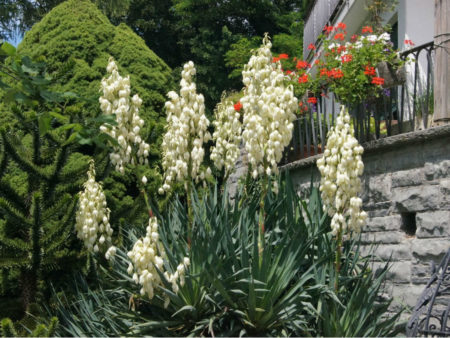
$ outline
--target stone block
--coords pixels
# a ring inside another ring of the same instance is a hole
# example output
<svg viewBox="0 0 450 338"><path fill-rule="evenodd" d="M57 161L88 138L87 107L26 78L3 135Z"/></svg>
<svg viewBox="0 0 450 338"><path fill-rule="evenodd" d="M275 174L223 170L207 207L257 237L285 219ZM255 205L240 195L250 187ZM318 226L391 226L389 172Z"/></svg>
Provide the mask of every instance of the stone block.
<svg viewBox="0 0 450 338"><path fill-rule="evenodd" d="M415 264L412 266L411 273L411 282L414 284L426 284L430 278L431 276L431 264L427 265L421 264Z"/></svg>
<svg viewBox="0 0 450 338"><path fill-rule="evenodd" d="M416 216L416 221L417 229L416 234L417 238L442 237L450 237L450 211L438 211L419 213Z"/></svg>
<svg viewBox="0 0 450 338"><path fill-rule="evenodd" d="M393 216L377 217L372 217L367 219L366 225L363 230L365 232L376 232L381 231L400 230L402 222L400 215L391 215Z"/></svg>
<svg viewBox="0 0 450 338"><path fill-rule="evenodd" d="M361 237L361 243L364 244L397 244L401 242L405 239L405 234L401 232L395 231L390 231L386 232L373 232L363 233Z"/></svg>
<svg viewBox="0 0 450 338"><path fill-rule="evenodd" d="M432 180L434 179L436 174L439 169L439 166L429 162L426 162L424 166L424 174L426 179L428 180Z"/></svg>
<svg viewBox="0 0 450 338"><path fill-rule="evenodd" d="M419 186L404 188L398 188L394 189L393 198L395 205L396 209L400 212L412 212L428 210L434 210L439 209L441 203L441 199L442 195L440 191L439 185L423 185Z"/></svg>
<svg viewBox="0 0 450 338"><path fill-rule="evenodd" d="M376 248L375 254L382 260L386 260L390 259L393 261L403 261L410 260L413 258L411 250L411 240L406 241L396 245L392 244L381 245Z"/></svg>
<svg viewBox="0 0 450 338"><path fill-rule="evenodd" d="M369 177L369 188L370 194L369 192L370 199L372 203L376 203L385 201L389 201L391 198L391 187L392 183L391 174L385 174Z"/></svg>
<svg viewBox="0 0 450 338"><path fill-rule="evenodd" d="M423 264L430 264L433 260L437 266L449 248L450 247L450 243L449 239L415 239L412 243L411 247L413 256L419 260Z"/></svg>
<svg viewBox="0 0 450 338"><path fill-rule="evenodd" d="M405 170L394 172L392 174L392 188L397 187L414 186L419 185L423 182L424 178L424 174L423 170L421 168L417 169Z"/></svg>
<svg viewBox="0 0 450 338"><path fill-rule="evenodd" d="M438 176L441 178L445 178L450 176L450 160L444 160L446 161L442 161L439 165L438 172Z"/></svg>
<svg viewBox="0 0 450 338"><path fill-rule="evenodd" d="M395 301L401 304L406 305L412 309L416 304L426 285L401 285L394 285L392 292L393 297L394 301Z"/></svg>
<svg viewBox="0 0 450 338"><path fill-rule="evenodd" d="M390 263L390 267L387 273L387 278L390 282L399 283L410 283L411 279L411 271L412 263L408 261L403 261L401 262L396 262ZM383 269L385 263L381 263L375 262L372 267L375 274Z"/></svg>

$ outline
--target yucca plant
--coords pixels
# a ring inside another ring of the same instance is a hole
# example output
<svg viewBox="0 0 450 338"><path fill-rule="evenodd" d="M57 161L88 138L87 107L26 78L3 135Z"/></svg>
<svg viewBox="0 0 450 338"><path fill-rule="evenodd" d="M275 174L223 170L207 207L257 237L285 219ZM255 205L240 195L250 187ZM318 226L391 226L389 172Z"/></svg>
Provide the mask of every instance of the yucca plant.
<svg viewBox="0 0 450 338"><path fill-rule="evenodd" d="M259 202L257 185L250 190L256 193L240 201L241 191L234 202L230 202L225 190L222 194L218 186L212 186L201 198L193 191L193 213L192 244L189 250L186 240L187 218L186 208L177 197L162 215L154 210L161 223L160 236L167 253L166 271L173 271L182 257L189 255L191 264L187 272L185 285L175 294L168 283L161 290L171 299L168 307L164 308L164 296L156 296L150 301L136 294L139 288L126 272L128 264L127 251L144 231L137 226L124 231L123 247L119 248L114 265L102 270L97 281L90 286L79 280L74 300L68 299L56 302L56 309L61 322L59 335L102 335L213 336L310 335L392 335L395 319L383 320L389 303L378 298L381 284L386 274L373 277L368 258L361 257L357 239L345 242L342 254L342 267L340 271L340 290L336 294L334 288L334 252L336 245L329 231L329 218L323 212L319 194L316 188L312 188L307 201L299 199L289 178L280 182L280 191L277 195L269 193L265 200L266 224L264 253L260 256L258 250L258 214Z"/></svg>

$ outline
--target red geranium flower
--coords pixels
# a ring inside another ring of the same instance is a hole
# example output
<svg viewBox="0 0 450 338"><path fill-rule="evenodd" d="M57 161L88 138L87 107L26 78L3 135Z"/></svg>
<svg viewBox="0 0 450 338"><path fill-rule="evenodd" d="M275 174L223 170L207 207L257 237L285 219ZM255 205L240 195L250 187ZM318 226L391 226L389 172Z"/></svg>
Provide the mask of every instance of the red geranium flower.
<svg viewBox="0 0 450 338"><path fill-rule="evenodd" d="M329 71L325 68L321 68L323 69L320 69L320 76L326 76L328 72Z"/></svg>
<svg viewBox="0 0 450 338"><path fill-rule="evenodd" d="M372 76L376 74L376 71L374 67L366 66L365 69L364 73L365 75L369 75Z"/></svg>
<svg viewBox="0 0 450 338"><path fill-rule="evenodd" d="M406 45L414 46L415 44L411 41L413 40L406 40L404 41Z"/></svg>
<svg viewBox="0 0 450 338"><path fill-rule="evenodd" d="M314 44L312 43L310 43L307 48L310 50L315 50L316 48Z"/></svg>
<svg viewBox="0 0 450 338"><path fill-rule="evenodd" d="M340 29L345 30L346 28L346 24L342 22L341 22L337 24L337 29Z"/></svg>
<svg viewBox="0 0 450 338"><path fill-rule="evenodd" d="M373 30L371 26L364 26L362 29L362 33L373 33Z"/></svg>
<svg viewBox="0 0 450 338"><path fill-rule="evenodd" d="M334 37L335 40L339 40L343 41L345 37L343 33L337 33Z"/></svg>
<svg viewBox="0 0 450 338"><path fill-rule="evenodd" d="M242 107L242 104L239 102L241 101L237 102L238 103L234 104L234 107L235 111L239 112Z"/></svg>
<svg viewBox="0 0 450 338"><path fill-rule="evenodd" d="M333 68L331 71L327 72L327 76L330 77L337 79L342 78L344 75L341 69L337 69L337 70Z"/></svg>
<svg viewBox="0 0 450 338"><path fill-rule="evenodd" d="M352 57L353 58L351 54L345 54L347 55L343 55L341 58L343 63L349 62L352 61Z"/></svg>
<svg viewBox="0 0 450 338"><path fill-rule="evenodd" d="M359 36L355 34L351 36L351 41L356 41L358 37Z"/></svg>
<svg viewBox="0 0 450 338"><path fill-rule="evenodd" d="M346 47L344 46L339 46L337 50L338 52L339 53L343 53L341 52L346 51Z"/></svg>
<svg viewBox="0 0 450 338"><path fill-rule="evenodd" d="M277 57L280 59L288 59L289 58L288 54L281 54Z"/></svg>
<svg viewBox="0 0 450 338"><path fill-rule="evenodd" d="M301 60L297 62L296 68L299 69L305 69L309 67L310 65L305 61L304 61Z"/></svg>
<svg viewBox="0 0 450 338"><path fill-rule="evenodd" d="M274 63L279 61L281 59L278 57L273 57L272 62Z"/></svg>
<svg viewBox="0 0 450 338"><path fill-rule="evenodd" d="M334 28L335 27L326 25L323 30L323 32L324 30L326 34L328 34L332 32Z"/></svg>
<svg viewBox="0 0 450 338"><path fill-rule="evenodd" d="M384 78L378 77L373 77L372 80L372 84L379 85L383 85L385 81Z"/></svg>
<svg viewBox="0 0 450 338"><path fill-rule="evenodd" d="M308 74L304 74L303 76L299 76L298 83L307 83L308 81Z"/></svg>
<svg viewBox="0 0 450 338"><path fill-rule="evenodd" d="M317 98L313 97L311 97L307 99L307 102L312 104L316 104L317 102Z"/></svg>
<svg viewBox="0 0 450 338"><path fill-rule="evenodd" d="M292 73L292 71L291 70L287 70L286 73L287 75L291 75Z"/></svg>

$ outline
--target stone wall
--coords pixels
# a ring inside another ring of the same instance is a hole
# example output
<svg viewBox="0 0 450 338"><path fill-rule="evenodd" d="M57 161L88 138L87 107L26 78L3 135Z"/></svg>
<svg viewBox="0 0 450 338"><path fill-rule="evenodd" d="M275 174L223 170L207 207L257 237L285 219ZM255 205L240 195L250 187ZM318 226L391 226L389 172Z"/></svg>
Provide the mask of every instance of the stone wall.
<svg viewBox="0 0 450 338"><path fill-rule="evenodd" d="M363 178L363 207L370 214L361 239L367 248L374 242L377 246L376 253L381 261L391 258L392 264L387 291L396 301L392 310L402 304L414 307L430 276L430 265L433 260L437 265L450 247L450 125L393 136L364 144L365 152L363 156L365 167ZM286 165L284 169L289 171L299 193L306 196L312 174L317 183L320 176L315 163L319 155ZM374 263L375 268L382 263Z"/></svg>

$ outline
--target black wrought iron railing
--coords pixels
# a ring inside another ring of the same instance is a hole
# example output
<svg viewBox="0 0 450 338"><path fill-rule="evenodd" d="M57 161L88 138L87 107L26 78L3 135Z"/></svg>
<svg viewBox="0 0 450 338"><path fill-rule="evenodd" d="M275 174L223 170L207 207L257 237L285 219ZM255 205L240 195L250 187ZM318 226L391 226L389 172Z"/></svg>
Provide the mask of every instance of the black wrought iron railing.
<svg viewBox="0 0 450 338"><path fill-rule="evenodd" d="M432 263L432 275L413 310L411 317L406 327L406 335L409 337L428 336L437 337L450 337L450 320L449 316L450 312L450 248L437 268Z"/></svg>
<svg viewBox="0 0 450 338"><path fill-rule="evenodd" d="M411 60L406 64L403 74L401 84L384 89L382 95L378 99L360 103L349 108L356 137L362 144L366 142L407 132L429 128L432 124L433 106L434 99L433 80L434 49L433 41L403 52L400 56L403 60ZM286 148L281 165L297 160L322 153L326 142L326 135L333 125L340 108L340 104L334 95L330 93L317 99L317 104L308 104L309 108L307 112L299 116L294 122L293 136L290 145Z"/></svg>

